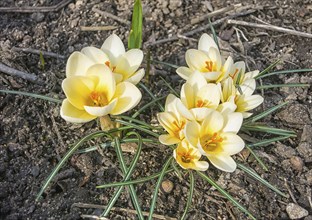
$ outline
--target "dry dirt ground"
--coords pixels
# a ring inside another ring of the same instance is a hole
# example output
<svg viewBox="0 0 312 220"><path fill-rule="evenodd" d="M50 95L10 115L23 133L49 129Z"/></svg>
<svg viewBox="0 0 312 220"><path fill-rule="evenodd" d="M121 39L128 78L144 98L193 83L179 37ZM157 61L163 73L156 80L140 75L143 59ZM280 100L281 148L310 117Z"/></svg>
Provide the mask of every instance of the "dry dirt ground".
<svg viewBox="0 0 312 220"><path fill-rule="evenodd" d="M66 123L59 115L59 105L38 99L16 95L9 95L0 93L0 219L81 219L81 214L99 215L102 209L85 209L72 206L78 202L106 205L115 190L111 188L103 190L95 189L97 185L121 180L114 150L110 148L103 150L103 156L97 152L74 156L62 169L48 189L40 202L34 202L35 197L47 176L73 143L83 136L97 129L96 121L79 126ZM101 46L105 38L112 33L117 33L125 43L129 32L129 26L114 19L104 17L91 10L95 8L109 12L125 20L131 21L132 1L120 0L113 1L109 0L74 0L56 12L36 12L30 13L0 12L0 59L2 63L22 71L36 74L43 82L38 84L0 73L0 89L6 89L31 92L62 99L64 95L60 85L65 76L66 59L45 56L45 65L43 69L38 54L13 51L13 47L29 48L53 52L66 57L88 45ZM298 136L264 147L258 147L255 151L269 167L269 171L265 172L252 156L243 153L235 158L256 170L259 174L291 197L287 199L277 195L239 170L229 174L210 169L207 173L253 213L259 219L288 219L299 211L285 208L291 203L297 203L303 210L299 210L305 220L312 220L311 199L312 171L312 161L311 88L285 88L264 90L265 103L258 110L266 109L284 101L289 101L289 105L264 120L268 125L296 131ZM196 24L191 24L192 20L210 12L206 7L215 10L239 3L249 13L234 19L256 23L265 22L274 25L304 32L311 33L312 25L312 2L308 0L266 0L230 1L214 0L208 1L158 0L156 1L144 1L144 51L150 50L153 59L180 65L185 64L184 53L189 48L195 48L200 35L205 32L210 33L209 29L194 33L186 38L181 37L184 33L207 25L207 19ZM258 69L262 70L278 58L284 60L274 70L312 68L312 39L256 28L230 25L224 20L214 27L221 39L222 52L232 54L236 60L245 60L250 70ZM243 214L215 190L200 178L196 178L196 189L188 219L248 219ZM168 193L160 192L155 213L166 217L179 218L183 211L188 191L188 177L184 180L180 180L173 174L165 176L175 184L173 190ZM171 152L163 146L144 146L143 152L133 178L137 178L157 172ZM156 96L167 95L169 91L160 79L160 74L178 90L183 82L175 73L174 69L159 65L153 65L149 80L145 82ZM263 83L311 83L312 77L311 73L291 74L266 78ZM1 0L0 7L27 6L54 6L62 0ZM138 194L144 211L148 211L155 180L137 186ZM105 26L114 25L117 29L110 31L81 31L80 26ZM127 211L111 211L110 219L135 219L134 215ZM128 194L124 193L114 206L133 210ZM141 115L141 119L154 123L155 114L159 111L156 106ZM233 10L213 17L212 22L239 12ZM179 38L170 42L156 43L159 39L166 39L179 34ZM85 184L80 186L84 178L89 176ZM143 104L151 100L146 95ZM256 135L261 139L264 135Z"/></svg>

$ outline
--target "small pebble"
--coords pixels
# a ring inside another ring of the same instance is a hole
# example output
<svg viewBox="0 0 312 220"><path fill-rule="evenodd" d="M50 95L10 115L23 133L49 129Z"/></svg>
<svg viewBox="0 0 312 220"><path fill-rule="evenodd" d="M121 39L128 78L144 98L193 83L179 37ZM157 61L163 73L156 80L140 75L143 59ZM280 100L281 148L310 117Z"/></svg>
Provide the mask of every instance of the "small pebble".
<svg viewBox="0 0 312 220"><path fill-rule="evenodd" d="M294 156L290 158L290 161L293 167L296 171L301 172L303 168L304 164L303 160L299 157L298 156Z"/></svg>
<svg viewBox="0 0 312 220"><path fill-rule="evenodd" d="M306 210L300 206L294 203L289 203L286 208L286 211L290 219L298 219L308 216L308 214L309 214L307 210Z"/></svg>
<svg viewBox="0 0 312 220"><path fill-rule="evenodd" d="M161 185L161 187L162 191L166 193L170 193L173 189L174 185L172 181L168 180L164 180Z"/></svg>

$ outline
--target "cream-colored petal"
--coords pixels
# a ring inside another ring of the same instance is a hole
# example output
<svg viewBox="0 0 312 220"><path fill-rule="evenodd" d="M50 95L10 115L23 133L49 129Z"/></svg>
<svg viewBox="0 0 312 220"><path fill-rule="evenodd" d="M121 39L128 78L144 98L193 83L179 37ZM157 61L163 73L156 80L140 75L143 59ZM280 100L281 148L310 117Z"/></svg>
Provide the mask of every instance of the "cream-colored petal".
<svg viewBox="0 0 312 220"><path fill-rule="evenodd" d="M141 69L139 70L132 75L132 76L125 80L127 82L129 82L135 85L139 83L144 76L145 74L145 70L143 69Z"/></svg>
<svg viewBox="0 0 312 220"><path fill-rule="evenodd" d="M163 128L172 136L174 136L173 129L174 129L173 126L174 126L173 123L177 120L172 113L168 112L160 112L162 113L158 113L157 116L158 121Z"/></svg>
<svg viewBox="0 0 312 220"><path fill-rule="evenodd" d="M85 111L91 115L99 117L107 115L111 113L113 109L116 105L117 103L117 99L113 99L108 105L102 107L96 106L84 106Z"/></svg>
<svg viewBox="0 0 312 220"><path fill-rule="evenodd" d="M219 155L215 156L209 156L208 158L211 163L217 168L223 171L228 172L234 172L236 168L236 163L230 156L226 155Z"/></svg>
<svg viewBox="0 0 312 220"><path fill-rule="evenodd" d="M190 68L186 67L180 67L176 69L176 72L179 76L185 80L186 80L191 76L193 72Z"/></svg>
<svg viewBox="0 0 312 220"><path fill-rule="evenodd" d="M186 123L184 131L185 137L187 141L188 141L190 145L196 148L197 146L200 135L200 126L197 122L193 121L189 121L191 122Z"/></svg>
<svg viewBox="0 0 312 220"><path fill-rule="evenodd" d="M186 51L185 57L187 65L189 66L191 70L197 70L202 71L206 69L206 61L208 61L210 60L208 56L203 52L195 49L190 49Z"/></svg>
<svg viewBox="0 0 312 220"><path fill-rule="evenodd" d="M223 75L221 79L218 80L221 81L227 78L229 75L233 70L234 61L233 61L232 57L229 56L224 64L222 68Z"/></svg>
<svg viewBox="0 0 312 220"><path fill-rule="evenodd" d="M222 61L220 53L218 49L212 47L208 50L210 51L208 52L210 60L214 62L216 66L217 70L217 71L221 70L222 65Z"/></svg>
<svg viewBox="0 0 312 220"><path fill-rule="evenodd" d="M221 144L223 152L223 153L229 155L233 155L239 153L245 146L245 144L242 138L241 138L237 135L233 133L222 133L221 137L223 138L222 145Z"/></svg>
<svg viewBox="0 0 312 220"><path fill-rule="evenodd" d="M195 99L194 88L189 83L185 83L184 85L183 83L181 90L180 95L182 103L189 109L195 107Z"/></svg>
<svg viewBox="0 0 312 220"><path fill-rule="evenodd" d="M162 144L167 145L171 145L179 143L181 140L173 136L166 134L162 135L160 135L159 138L159 140Z"/></svg>
<svg viewBox="0 0 312 220"><path fill-rule="evenodd" d="M259 70L255 70L253 71L252 71L245 73L245 77L244 80L256 78L255 77L260 73Z"/></svg>
<svg viewBox="0 0 312 220"><path fill-rule="evenodd" d="M232 78L228 77L230 78L227 78L227 79L223 81L222 86L223 90L222 88L221 102L225 102L228 101L231 96L235 96L236 94L236 88L233 82Z"/></svg>
<svg viewBox="0 0 312 220"><path fill-rule="evenodd" d="M209 163L205 161L195 161L194 164L194 168L193 168L194 170L205 171L209 168Z"/></svg>
<svg viewBox="0 0 312 220"><path fill-rule="evenodd" d="M201 108L194 108L190 110L193 115L194 119L199 122L201 122L211 113L212 109L207 108L203 107Z"/></svg>
<svg viewBox="0 0 312 220"><path fill-rule="evenodd" d="M253 116L253 113L247 112L242 112L243 117L244 119L250 117L252 114Z"/></svg>
<svg viewBox="0 0 312 220"><path fill-rule="evenodd" d="M213 82L217 81L221 74L221 72L204 72L202 73L205 78L207 82Z"/></svg>
<svg viewBox="0 0 312 220"><path fill-rule="evenodd" d="M235 103L234 102L234 97L233 97L232 101L225 102L219 105L217 109L217 111L219 111L222 115L231 113L235 111L237 107Z"/></svg>
<svg viewBox="0 0 312 220"><path fill-rule="evenodd" d="M102 92L106 94L106 98L110 101L114 95L115 94L116 86L115 78L109 67L108 67L104 64L96 64L92 66L87 70L87 76L96 76L99 80L97 85L96 86L96 91Z"/></svg>
<svg viewBox="0 0 312 220"><path fill-rule="evenodd" d="M202 87L198 92L196 97L195 104L197 105L198 101L206 102L208 103L204 106L207 107L215 109L217 108L220 102L220 92L219 87L215 84L210 83ZM200 107L200 106L196 106L198 107Z"/></svg>
<svg viewBox="0 0 312 220"><path fill-rule="evenodd" d="M175 95L171 94L169 94L166 99L165 104L165 112L172 112L176 114L177 113L176 106L176 99L178 99Z"/></svg>
<svg viewBox="0 0 312 220"><path fill-rule="evenodd" d="M243 117L241 113L237 112L233 112L235 113L231 113L223 114L223 116L225 120L225 124L222 130L224 132L230 132L237 133L240 129L243 121Z"/></svg>
<svg viewBox="0 0 312 220"><path fill-rule="evenodd" d="M143 59L143 53L141 50L137 49L132 49L128 51L120 56L117 62L114 72L121 74L124 76L124 80L127 79L132 76L134 72L138 69Z"/></svg>
<svg viewBox="0 0 312 220"><path fill-rule="evenodd" d="M207 135L208 134L210 135L216 132L219 132L224 126L224 119L222 115L218 111L212 110L206 118L202 123L201 128L201 136Z"/></svg>
<svg viewBox="0 0 312 220"><path fill-rule="evenodd" d="M125 53L125 48L123 43L119 37L115 34L112 34L105 40L101 48L108 56L110 59L111 64L112 66L116 66L118 59L121 55Z"/></svg>
<svg viewBox="0 0 312 220"><path fill-rule="evenodd" d="M66 64L66 77L68 77L76 75L85 75L87 71L88 68L94 64L95 64L92 60L82 53L80 52L75 52L71 54Z"/></svg>
<svg viewBox="0 0 312 220"><path fill-rule="evenodd" d="M109 57L100 49L90 46L91 47L86 47L81 50L81 54L82 53L85 55L95 63L101 64L105 64L108 60L109 62Z"/></svg>
<svg viewBox="0 0 312 220"><path fill-rule="evenodd" d="M235 103L236 103L237 107L236 111L239 112L245 112L253 109L260 105L264 100L262 96L258 95L247 96L245 95L239 95L237 99Z"/></svg>
<svg viewBox="0 0 312 220"><path fill-rule="evenodd" d="M196 70L197 71L194 71L192 75L187 81L187 83L188 83L192 86L195 96L196 96L198 92L202 87L207 85L207 83L203 74L200 72Z"/></svg>
<svg viewBox="0 0 312 220"><path fill-rule="evenodd" d="M118 99L117 103L113 110L111 112L112 115L118 115L130 110L136 106L140 101L142 97L142 95L139 89L134 85L128 82L122 82L117 85L116 90L114 97Z"/></svg>
<svg viewBox="0 0 312 220"><path fill-rule="evenodd" d="M245 62L241 61L234 63L233 72L230 74L235 77L232 77L234 82L238 84L242 84L240 83L243 81L245 73L245 71L246 65L245 67ZM240 81L238 82L237 83L238 77L240 74Z"/></svg>
<svg viewBox="0 0 312 220"><path fill-rule="evenodd" d="M213 38L208 35L209 34L204 33L200 38L198 44L198 49L201 50L206 51L208 52L211 47L218 49L218 47Z"/></svg>
<svg viewBox="0 0 312 220"><path fill-rule="evenodd" d="M242 94L243 94L247 96L251 96L255 90L256 86L256 83L255 79L248 79L244 81L243 84L240 85L240 87ZM239 94L240 94L238 90L237 92Z"/></svg>
<svg viewBox="0 0 312 220"><path fill-rule="evenodd" d="M95 79L95 81L88 77L80 76L73 76L63 80L62 84L62 88L69 102L74 106L80 110L83 110L85 105L91 104L90 94L95 88L97 82Z"/></svg>
<svg viewBox="0 0 312 220"><path fill-rule="evenodd" d="M189 120L193 120L194 119L193 115L186 106L182 103L180 99L177 99L176 102L176 106L178 114L178 116L180 116L181 118L181 116Z"/></svg>
<svg viewBox="0 0 312 220"><path fill-rule="evenodd" d="M84 110L80 110L76 108L66 99L64 99L60 110L60 114L63 119L69 122L76 123L85 123L90 121L96 118L95 116L89 114Z"/></svg>

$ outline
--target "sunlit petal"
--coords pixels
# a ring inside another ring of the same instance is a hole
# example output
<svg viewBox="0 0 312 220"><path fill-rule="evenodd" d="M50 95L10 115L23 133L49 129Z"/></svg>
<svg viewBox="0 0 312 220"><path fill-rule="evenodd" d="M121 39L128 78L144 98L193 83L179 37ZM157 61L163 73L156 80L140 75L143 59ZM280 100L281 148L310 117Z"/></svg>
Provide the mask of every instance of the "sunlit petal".
<svg viewBox="0 0 312 220"><path fill-rule="evenodd" d="M162 144L167 145L171 145L179 143L181 140L176 137L172 136L169 134L163 134L165 135L160 135L159 138L159 140Z"/></svg>
<svg viewBox="0 0 312 220"><path fill-rule="evenodd" d="M65 120L69 122L76 123L83 123L88 122L96 118L97 117L89 114L84 110L80 110L76 108L66 99L64 100L63 100L60 112L61 117Z"/></svg>
<svg viewBox="0 0 312 220"><path fill-rule="evenodd" d="M202 123L201 128L201 134L212 134L216 132L218 132L223 128L224 124L224 119L220 112L215 111L211 111L207 117Z"/></svg>
<svg viewBox="0 0 312 220"><path fill-rule="evenodd" d="M132 76L125 80L127 82L129 82L135 85L139 83L144 76L145 74L145 70L143 69L141 69L139 70L132 75Z"/></svg>
<svg viewBox="0 0 312 220"><path fill-rule="evenodd" d="M233 112L235 113L231 113L223 114L223 116L225 120L225 125L222 130L224 132L230 132L237 133L241 127L243 121L243 117L241 113L237 112Z"/></svg>
<svg viewBox="0 0 312 220"><path fill-rule="evenodd" d="M206 51L208 52L211 47L218 49L218 47L213 38L208 35L209 34L204 33L200 38L198 44L198 49L201 50Z"/></svg>
<svg viewBox="0 0 312 220"><path fill-rule="evenodd" d="M117 99L113 99L108 105L102 107L100 106L84 106L85 111L91 115L99 117L107 115L111 113L113 108L115 107L117 103Z"/></svg>
<svg viewBox="0 0 312 220"><path fill-rule="evenodd" d="M231 157L231 156L220 154L222 155L213 156L209 156L208 158L211 163L217 168L223 171L228 172L234 172L236 168L236 163Z"/></svg>
<svg viewBox="0 0 312 220"><path fill-rule="evenodd" d="M185 133L185 137L190 144L191 145L194 147L196 147L197 146L200 134L200 124L194 121L191 121L186 124L184 132Z"/></svg>
<svg viewBox="0 0 312 220"><path fill-rule="evenodd" d="M82 53L80 52L75 52L71 54L66 64L66 77L68 77L76 75L85 75L87 71L87 70L91 65L95 64L92 60Z"/></svg>
<svg viewBox="0 0 312 220"><path fill-rule="evenodd" d="M123 43L119 37L117 35L113 34L106 39L101 48L108 56L110 59L111 64L114 66L116 66L118 58L123 54L125 53L125 48Z"/></svg>
<svg viewBox="0 0 312 220"><path fill-rule="evenodd" d="M233 155L238 153L244 148L245 144L243 140L237 135L233 133L222 133L222 139L223 137L222 146L221 144L224 154Z"/></svg>
<svg viewBox="0 0 312 220"><path fill-rule="evenodd" d="M85 55L95 63L101 64L105 64L108 60L109 62L109 57L100 49L90 46L91 47L86 47L81 50L81 53Z"/></svg>
<svg viewBox="0 0 312 220"><path fill-rule="evenodd" d="M185 80L186 80L191 76L193 72L190 68L186 67L180 67L176 69L176 72L179 76Z"/></svg>
<svg viewBox="0 0 312 220"><path fill-rule="evenodd" d="M206 66L206 61L210 60L208 56L203 52L198 50L193 49L189 49L188 51L187 49L185 56L187 65L189 66L191 70L195 70L204 71Z"/></svg>

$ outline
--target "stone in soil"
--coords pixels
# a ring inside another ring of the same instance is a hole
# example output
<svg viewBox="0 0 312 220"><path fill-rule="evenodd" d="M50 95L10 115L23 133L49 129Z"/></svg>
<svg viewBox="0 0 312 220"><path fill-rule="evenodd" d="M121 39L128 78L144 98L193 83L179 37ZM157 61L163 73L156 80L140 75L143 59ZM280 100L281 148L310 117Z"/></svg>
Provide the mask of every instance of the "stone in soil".
<svg viewBox="0 0 312 220"><path fill-rule="evenodd" d="M290 219L298 219L308 216L308 214L309 214L307 210L306 210L300 206L294 203L289 203L286 208L286 211Z"/></svg>

